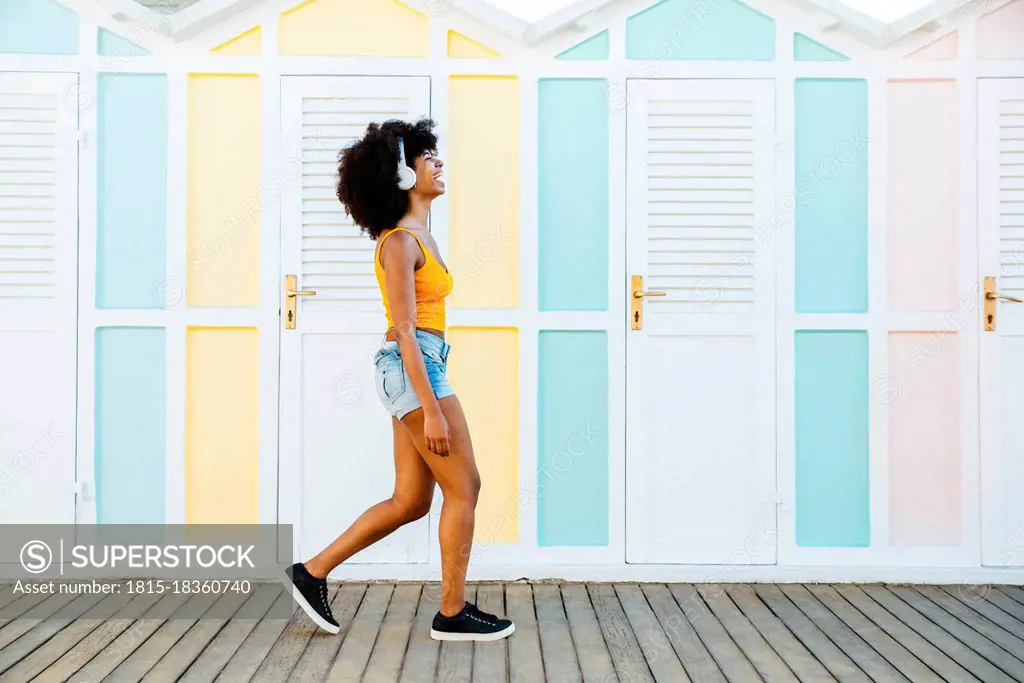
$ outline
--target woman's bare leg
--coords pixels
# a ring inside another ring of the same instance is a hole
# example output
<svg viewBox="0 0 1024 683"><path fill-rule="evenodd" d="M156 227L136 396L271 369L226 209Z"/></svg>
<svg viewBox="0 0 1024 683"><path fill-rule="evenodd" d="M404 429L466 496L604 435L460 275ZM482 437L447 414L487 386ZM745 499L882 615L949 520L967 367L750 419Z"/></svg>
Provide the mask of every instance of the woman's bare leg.
<svg viewBox="0 0 1024 683"><path fill-rule="evenodd" d="M396 472L395 489L392 497L369 508L343 533L317 556L304 563L307 571L316 578L324 578L337 566L360 551L387 536L402 526L427 515L431 505L435 483L434 477L417 450L408 430L398 420L393 418L394 459Z"/></svg>
<svg viewBox="0 0 1024 683"><path fill-rule="evenodd" d="M465 584L474 530L475 512L480 486L480 478L476 465L467 422L461 404L456 396L450 396L439 402L449 427L450 439L450 455L444 458L427 450L423 435L424 412L418 409L405 417L403 421L430 471L442 490L443 504L439 525L439 538L442 568L442 596L440 610L442 615L453 616L462 610L465 604Z"/></svg>

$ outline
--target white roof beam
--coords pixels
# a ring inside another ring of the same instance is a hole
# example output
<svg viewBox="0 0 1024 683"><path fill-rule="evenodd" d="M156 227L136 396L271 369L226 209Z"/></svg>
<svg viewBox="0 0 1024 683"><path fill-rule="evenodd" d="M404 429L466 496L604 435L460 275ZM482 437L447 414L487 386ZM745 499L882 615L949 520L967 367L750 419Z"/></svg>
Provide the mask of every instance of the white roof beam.
<svg viewBox="0 0 1024 683"><path fill-rule="evenodd" d="M798 0L810 8L812 21L824 32L842 30L870 45L883 48L920 29L937 32L947 27L951 19L969 0L935 0L919 10L893 23L886 23L854 9L841 0ZM538 22L529 23L487 0L455 0L451 7L491 26L511 39L533 46L558 33L567 30L583 34L595 31L600 20L600 11L605 7L626 0L578 0ZM97 0L110 15L123 22L137 22L177 41L185 40L264 0L202 0L170 16L161 15L132 0ZM401 0L414 9L430 13L438 0ZM59 0L71 7L89 0Z"/></svg>
<svg viewBox="0 0 1024 683"><path fill-rule="evenodd" d="M457 10L466 13L496 29L508 38L522 42L530 27L529 23L502 9L484 0L459 0L452 5ZM417 11L424 11L424 0L401 0Z"/></svg>
<svg viewBox="0 0 1024 683"><path fill-rule="evenodd" d="M618 0L578 0L576 2L531 25L524 35L524 41L531 46L538 44L547 38L566 29L575 30L584 33L590 31L599 11L607 5L613 4Z"/></svg>
<svg viewBox="0 0 1024 683"><path fill-rule="evenodd" d="M828 12L822 11L816 11L811 16L811 20L824 32L832 32L841 28L843 23L840 18Z"/></svg>
<svg viewBox="0 0 1024 683"><path fill-rule="evenodd" d="M101 0L105 10L116 21L127 24L134 22L142 25L153 31L165 36L170 35L170 24L166 17L142 5L134 0ZM64 4L73 8L81 2L77 0L65 0Z"/></svg>
<svg viewBox="0 0 1024 683"><path fill-rule="evenodd" d="M171 25L171 33L174 39L179 42L195 36L231 16L239 13L257 4L263 0L200 0L200 1L172 15L170 19Z"/></svg>

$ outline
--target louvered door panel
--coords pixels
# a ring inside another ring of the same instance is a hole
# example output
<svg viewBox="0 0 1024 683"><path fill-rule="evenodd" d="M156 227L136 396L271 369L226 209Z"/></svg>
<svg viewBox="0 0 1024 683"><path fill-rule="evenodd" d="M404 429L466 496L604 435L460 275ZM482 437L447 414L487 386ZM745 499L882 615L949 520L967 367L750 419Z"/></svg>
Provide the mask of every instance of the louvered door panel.
<svg viewBox="0 0 1024 683"><path fill-rule="evenodd" d="M65 96L78 83L78 74L0 73L0 379L0 524L31 523L73 523L75 519L74 495L76 414L78 173L77 113ZM0 548L0 562L18 562L17 549Z"/></svg>
<svg viewBox="0 0 1024 683"><path fill-rule="evenodd" d="M665 295L643 299L642 329L627 331L627 477L627 561L641 563L730 564L754 538L761 551L742 560L756 564L774 563L775 406L774 249L771 240L758 241L757 228L769 223L775 190L774 87L770 81L630 81L627 117L627 277L642 276L645 290Z"/></svg>
<svg viewBox="0 0 1024 683"><path fill-rule="evenodd" d="M373 270L373 254L375 243L368 239L344 212L336 196L337 160L339 151L363 135L369 122L381 122L391 118L408 119L412 112L412 103L409 97L351 96L340 97L311 96L302 98L302 283L304 288L316 290L317 296L303 302L307 311L327 310L384 314Z"/></svg>
<svg viewBox="0 0 1024 683"><path fill-rule="evenodd" d="M58 176L56 163L59 152L58 107L62 104L58 93L7 92L0 94L0 298L12 302L43 299L52 300L55 295L55 235L58 225Z"/></svg>
<svg viewBox="0 0 1024 683"><path fill-rule="evenodd" d="M647 147L647 229L646 247L652 268L648 271L647 289L669 292L672 296L649 300L650 311L737 313L750 310L755 302L754 250L757 125L753 100L700 100L656 99L649 101L645 119Z"/></svg>
<svg viewBox="0 0 1024 683"><path fill-rule="evenodd" d="M1019 297L1024 297L1024 98L1002 100L999 104L998 144L999 148L998 171L999 205L998 211L999 233L999 257L1001 263L1014 264L1013 268L1005 269L1000 280L1001 290L1010 292Z"/></svg>

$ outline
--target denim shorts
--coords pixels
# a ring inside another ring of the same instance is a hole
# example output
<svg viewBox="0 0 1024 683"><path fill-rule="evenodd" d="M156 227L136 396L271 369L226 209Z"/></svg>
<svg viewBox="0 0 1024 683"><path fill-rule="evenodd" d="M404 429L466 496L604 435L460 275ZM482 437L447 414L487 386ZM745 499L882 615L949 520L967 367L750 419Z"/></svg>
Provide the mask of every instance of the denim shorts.
<svg viewBox="0 0 1024 683"><path fill-rule="evenodd" d="M414 389L404 366L398 342L386 341L375 355L374 360L377 395L389 413L400 420L413 411L421 407L421 403ZM446 375L447 361L451 345L433 334L416 330L416 338L423 357L429 379L435 395L438 400L454 395L454 391L448 382Z"/></svg>

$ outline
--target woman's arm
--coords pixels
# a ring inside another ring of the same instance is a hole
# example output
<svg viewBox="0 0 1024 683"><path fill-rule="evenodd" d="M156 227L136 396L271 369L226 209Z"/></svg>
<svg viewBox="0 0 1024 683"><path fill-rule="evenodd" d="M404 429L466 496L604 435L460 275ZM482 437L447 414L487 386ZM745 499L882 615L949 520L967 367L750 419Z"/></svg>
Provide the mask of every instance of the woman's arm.
<svg viewBox="0 0 1024 683"><path fill-rule="evenodd" d="M433 452L442 456L449 455L449 430L428 376L424 360L416 336L416 310L414 272L420 259L425 258L415 238L403 232L391 236L381 250L380 259L385 271L385 279L389 305L403 363L424 412L424 435L427 446Z"/></svg>

